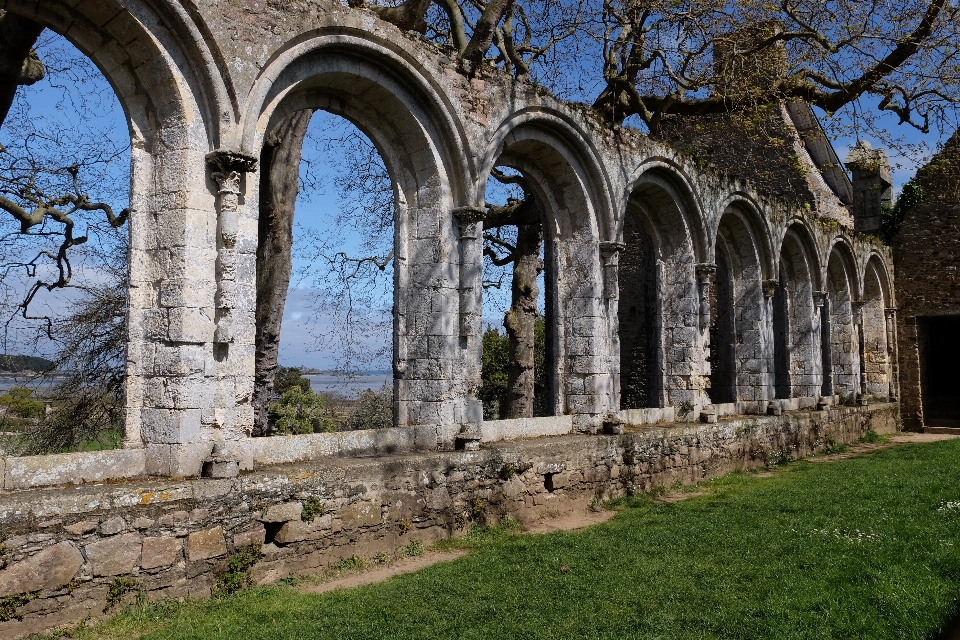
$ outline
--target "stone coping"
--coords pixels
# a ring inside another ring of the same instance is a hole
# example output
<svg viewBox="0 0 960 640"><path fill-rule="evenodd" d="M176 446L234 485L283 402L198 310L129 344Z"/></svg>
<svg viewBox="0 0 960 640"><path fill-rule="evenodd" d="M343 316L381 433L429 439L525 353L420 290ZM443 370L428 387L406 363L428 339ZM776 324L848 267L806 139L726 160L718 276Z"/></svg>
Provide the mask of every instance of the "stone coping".
<svg viewBox="0 0 960 640"><path fill-rule="evenodd" d="M277 465L301 464L330 458L375 457L420 453L438 449L437 443L455 439L459 426L432 426L427 426L247 439L222 443L224 453L240 460L241 471L249 471ZM0 477L3 491L113 482L149 477L146 464L149 449L127 449L95 452L84 452L22 457L0 457ZM574 433L571 415L543 418L485 421L482 426L482 442L486 445L523 438L554 438ZM689 423L677 422L674 407L653 409L635 409L620 411L620 417L631 426L668 428L676 422L677 428L690 429ZM732 403L728 405L713 405L723 424L744 423L751 421L781 419L775 416L751 416L739 405L756 403ZM827 411L861 411L888 407L896 403L879 403L863 407L830 407ZM793 399L786 404L789 408L795 404L807 410L807 399ZM790 411L795 415L802 415L803 411ZM212 443L200 443L208 448ZM690 420L695 420L691 411Z"/></svg>

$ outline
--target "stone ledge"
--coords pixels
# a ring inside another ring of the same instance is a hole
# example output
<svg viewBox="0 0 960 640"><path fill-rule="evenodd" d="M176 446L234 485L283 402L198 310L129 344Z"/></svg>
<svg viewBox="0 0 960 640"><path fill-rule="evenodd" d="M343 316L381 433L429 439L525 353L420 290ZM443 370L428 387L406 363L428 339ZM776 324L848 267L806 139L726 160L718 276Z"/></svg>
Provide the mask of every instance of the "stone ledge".
<svg viewBox="0 0 960 640"><path fill-rule="evenodd" d="M144 476L146 472L145 451L141 449L128 449L94 452L83 452L37 456L0 458L0 469L3 473L2 478L2 488L6 490L28 489L39 487L87 483Z"/></svg>
<svg viewBox="0 0 960 640"><path fill-rule="evenodd" d="M332 458L360 459L437 451L439 442L454 441L459 425L412 427L377 430L246 439L229 443L242 460L242 468L247 471L281 465L314 462ZM144 449L115 450L0 459L0 468L5 467L3 490L20 490L124 480L148 480ZM523 438L541 438L546 442L558 437L573 437L572 416L496 421L483 422L483 443L487 445ZM757 424L784 419L803 420L827 412L831 420L850 412L879 410L896 407L896 403L877 403L866 407L830 407L824 412L799 410L779 416L732 416L719 411L719 426ZM669 408L626 410L619 413L629 425L646 427L642 431L646 433L658 428L698 429L697 423L674 423L675 409ZM157 500L163 493L171 500L182 499L195 491L191 481L180 483L175 488L155 491L142 487L131 493L127 489L118 500L146 504ZM229 492L230 481L205 479L202 493L214 492L222 485ZM87 510L75 494L66 512L79 513ZM171 481L156 477L156 483L168 486Z"/></svg>
<svg viewBox="0 0 960 640"><path fill-rule="evenodd" d="M573 432L573 423L572 416L566 415L562 416L483 421L481 428L481 441L485 443L512 440L523 438L565 435Z"/></svg>

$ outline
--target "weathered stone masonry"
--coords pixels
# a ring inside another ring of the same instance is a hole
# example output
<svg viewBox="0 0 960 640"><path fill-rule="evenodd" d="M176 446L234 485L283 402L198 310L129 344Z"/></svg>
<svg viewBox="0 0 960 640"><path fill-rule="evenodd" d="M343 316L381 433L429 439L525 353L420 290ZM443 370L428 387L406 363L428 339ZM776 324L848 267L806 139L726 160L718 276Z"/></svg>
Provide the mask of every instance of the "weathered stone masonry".
<svg viewBox="0 0 960 640"><path fill-rule="evenodd" d="M434 428L436 449L476 443L481 415L476 393L480 362L479 260L468 217L454 215L483 205L487 175L499 163L524 172L544 204L550 257L553 378L549 403L556 415L572 415L576 431L596 432L605 416L622 408L620 373L633 365L619 350L620 332L632 332L618 308L621 298L635 300L632 284L616 287L617 260L603 246L620 246L627 257L643 242L647 275L636 317L652 323L643 350L644 390L644 406L710 406L711 361L723 362L724 391L712 395L734 402L867 393L860 364L869 336L859 337L866 271L877 270L882 308L891 308L889 254L874 238L853 232L849 195L793 124L795 154L809 169L804 180L813 208L760 195L746 181L701 166L665 144L598 123L589 111L557 101L538 88L497 76L466 78L443 53L364 13L324 0L308 1L286 11L269 5L208 2L198 11L137 0L118 4L4 0L0 7L30 16L71 39L101 67L128 112L133 143L126 447L144 447L152 474L196 475L214 442L244 439L252 426L255 276L259 175L256 163L265 133L288 113L305 108L323 109L348 118L371 136L397 186L394 360L397 427ZM733 294L729 331L715 332L718 359L711 356L709 308L718 288ZM870 394L889 398L890 369L870 369ZM813 295L827 291L830 322L823 323ZM882 336L884 320L872 307L866 329ZM719 259L728 282L710 284Z"/></svg>
<svg viewBox="0 0 960 640"><path fill-rule="evenodd" d="M727 420L718 423L652 427L619 436L576 435L493 444L476 451L420 453L349 459L324 458L296 466L271 466L231 479L137 479L56 489L31 489L0 494L0 522L7 534L0 572L0 598L26 593L32 596L15 610L24 619L0 622L0 635L9 638L102 613L110 586L119 575L135 581L150 600L207 596L236 549L264 542L262 560L253 567L251 577L258 582L273 582L288 575L332 565L355 554L370 558L381 552L390 556L415 539L427 543L462 532L474 523L494 522L507 513L522 520L586 505L590 502L681 482L694 482L736 469L746 469L811 454L827 442L854 442L869 428L885 433L895 430L897 405L879 405ZM312 519L303 507L311 503Z"/></svg>
<svg viewBox="0 0 960 640"><path fill-rule="evenodd" d="M478 496L496 515L567 497L607 495L681 477L690 480L766 459L787 447L796 455L814 450L826 435L849 442L868 426L890 427L896 405L836 409L840 401L895 400L891 253L872 235L876 208L857 201L877 190L854 191L825 140L813 140L810 114L791 104L781 114L803 173L788 180L807 200L761 193L749 179L703 165L668 144L598 122L594 113L494 73L467 78L443 52L361 11L327 0L283 3L167 0L0 0L0 8L30 17L64 35L97 64L116 91L128 117L132 145L129 309L124 450L1 460L0 527L13 534L0 576L3 594L41 593L20 609L33 622L3 624L14 633L77 618L91 602L102 608L106 586L117 575L134 575L154 598L205 592L235 547L264 538L268 552L256 575L277 577L298 562L319 564L357 550L367 556L417 535L426 540L443 535ZM260 152L266 133L288 114L309 107L349 118L374 141L395 184L394 428L374 432L249 439L253 418L255 276ZM550 418L483 423L478 393L481 339L479 216L490 169L503 165L522 171L544 206L550 328ZM708 421L706 426L651 427L641 433L606 437L597 433L678 419ZM329 511L308 524L298 519L296 502L320 496ZM527 469L508 481L499 476L510 456ZM497 445L510 438L565 434L561 439ZM233 479L197 479L204 467L215 477L244 472ZM859 173L860 182L883 178Z"/></svg>

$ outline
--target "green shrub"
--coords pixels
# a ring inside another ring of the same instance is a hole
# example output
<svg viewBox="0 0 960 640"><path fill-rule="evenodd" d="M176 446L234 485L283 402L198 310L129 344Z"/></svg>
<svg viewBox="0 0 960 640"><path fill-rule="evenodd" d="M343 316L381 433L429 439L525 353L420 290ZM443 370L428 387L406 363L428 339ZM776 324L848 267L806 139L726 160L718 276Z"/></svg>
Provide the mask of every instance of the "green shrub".
<svg viewBox="0 0 960 640"><path fill-rule="evenodd" d="M39 595L39 591L33 592L26 592L7 596L0 599L0 622L6 622L12 620L22 621L24 614L18 613L17 609L22 606L28 603Z"/></svg>
<svg viewBox="0 0 960 640"><path fill-rule="evenodd" d="M393 426L393 389L391 385L385 385L378 391L366 390L361 393L351 413L341 425L341 431L389 428Z"/></svg>
<svg viewBox="0 0 960 640"><path fill-rule="evenodd" d="M868 429L860 439L861 442L866 443L884 443L889 442L889 437L878 433L872 429Z"/></svg>
<svg viewBox="0 0 960 640"><path fill-rule="evenodd" d="M117 576L111 583L109 587L108 596L104 612L121 602L123 596L132 591L137 591L137 601L138 605L142 605L145 600L145 594L143 589L139 582L134 579L127 576Z"/></svg>
<svg viewBox="0 0 960 640"><path fill-rule="evenodd" d="M0 405L16 416L29 419L41 418L45 413L45 404L41 401L32 398L32 390L22 387L13 387L5 394L0 397Z"/></svg>
<svg viewBox="0 0 960 640"><path fill-rule="evenodd" d="M310 496L303 504L301 515L301 520L304 522L311 522L318 516L323 516L326 512L326 504L316 496Z"/></svg>
<svg viewBox="0 0 960 640"><path fill-rule="evenodd" d="M309 389L305 390L297 385L286 390L277 400L269 404L270 415L275 418L274 425L277 432L284 435L295 434L303 434L335 430L331 420L324 415L324 402L322 397Z"/></svg>
<svg viewBox="0 0 960 640"><path fill-rule="evenodd" d="M249 570L259 559L261 555L261 546L258 542L250 545L236 549L228 564L227 570L218 580L212 591L213 596L229 595L242 589L249 581Z"/></svg>

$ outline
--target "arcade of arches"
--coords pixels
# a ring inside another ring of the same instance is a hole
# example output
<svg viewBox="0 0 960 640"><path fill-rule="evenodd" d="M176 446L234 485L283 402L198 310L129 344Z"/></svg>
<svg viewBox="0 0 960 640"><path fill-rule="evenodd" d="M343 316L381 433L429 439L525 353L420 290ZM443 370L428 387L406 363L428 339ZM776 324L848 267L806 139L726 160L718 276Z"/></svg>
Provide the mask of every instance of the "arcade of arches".
<svg viewBox="0 0 960 640"><path fill-rule="evenodd" d="M412 429L420 449L474 448L483 437L480 399L482 216L487 177L494 166L507 165L523 173L544 209L543 230L547 252L549 403L555 416L569 416L575 432L596 433L616 415L636 409L672 407L686 414L758 413L894 397L890 254L874 237L855 233L851 206L822 180L809 156L816 206L801 207L755 191L749 184L705 169L674 149L632 131L619 131L616 144L589 114L506 77L465 76L441 53L365 13L330 1L303 15L237 13L229 2L189 15L179 4L134 0L120 4L4 0L0 5L63 33L98 64L116 90L128 118L132 139L131 257L125 448L146 448L152 474L196 475L213 442L245 440L253 424L256 275L260 156L266 135L290 113L317 108L348 118L375 143L395 184L394 382L396 427Z"/></svg>

